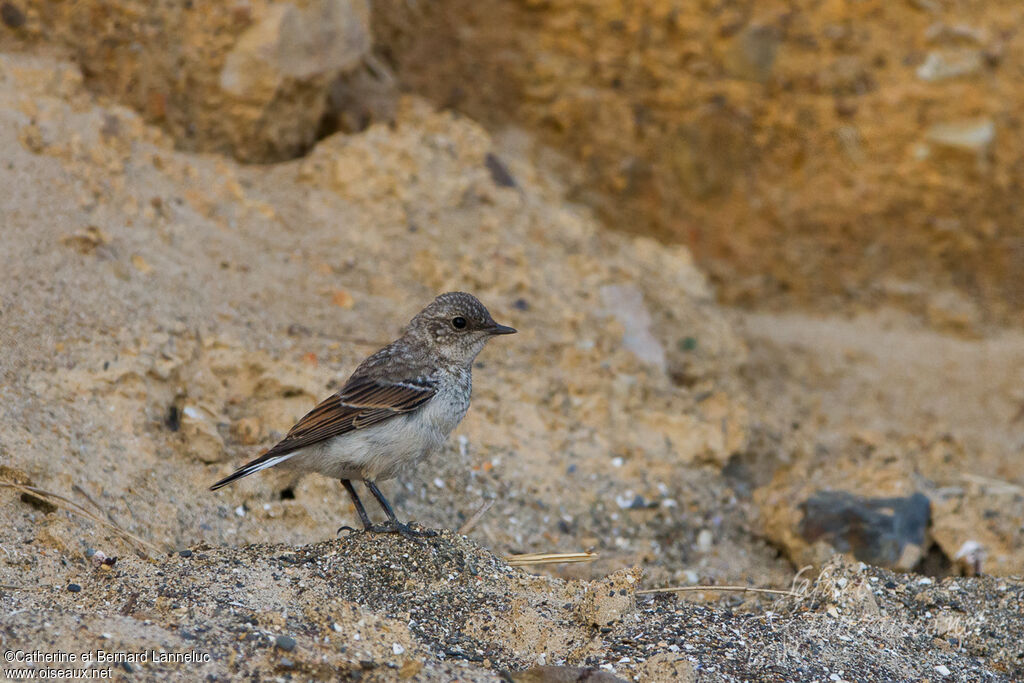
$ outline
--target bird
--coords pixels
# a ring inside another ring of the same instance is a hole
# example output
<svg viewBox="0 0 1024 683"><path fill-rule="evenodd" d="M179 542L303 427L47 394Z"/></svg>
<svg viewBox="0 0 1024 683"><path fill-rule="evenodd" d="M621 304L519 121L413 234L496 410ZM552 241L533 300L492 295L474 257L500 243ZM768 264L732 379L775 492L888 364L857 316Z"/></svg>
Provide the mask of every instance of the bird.
<svg viewBox="0 0 1024 683"><path fill-rule="evenodd" d="M487 342L495 336L517 333L514 328L496 323L485 306L474 296L464 292L449 292L440 295L411 319L402 336L366 358L338 391L324 399L298 421L274 447L209 487L212 491L272 466L307 472L315 472L342 481L366 532L396 533L408 538L437 535L432 530L419 530L399 521L392 507L376 485L378 481L394 478L439 449L469 409L472 386L472 364ZM388 519L385 524L373 525L352 482L361 481L378 502Z"/></svg>

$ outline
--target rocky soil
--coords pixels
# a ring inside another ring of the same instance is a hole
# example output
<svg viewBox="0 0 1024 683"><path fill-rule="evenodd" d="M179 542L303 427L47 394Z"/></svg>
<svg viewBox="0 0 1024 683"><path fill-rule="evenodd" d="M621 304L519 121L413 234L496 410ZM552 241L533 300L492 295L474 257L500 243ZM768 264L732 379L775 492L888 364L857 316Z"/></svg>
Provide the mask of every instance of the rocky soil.
<svg viewBox="0 0 1024 683"><path fill-rule="evenodd" d="M1010 681L1021 672L1022 644L1014 635L1024 600L1024 585L991 578L942 581L874 569L858 563L829 562L801 599L784 598L743 610L698 605L663 596L637 595L639 569L621 571L601 581L583 582L537 577L513 568L464 537L447 532L418 545L396 537L364 534L303 546L258 544L240 548L197 546L154 564L129 557L109 567L87 561L72 562L67 576L80 590L71 592L63 584L38 588L32 596L33 607L19 609L5 620L6 648L15 643L55 651L151 652L149 662L116 663L113 669L150 678L227 678L280 679L528 681L856 680L861 681L924 680ZM172 653L199 657L192 662L167 661Z"/></svg>
<svg viewBox="0 0 1024 683"><path fill-rule="evenodd" d="M1024 9L1018 1L870 0L855 3L728 0L720 2L484 0L384 1L376 3L377 50L407 87L496 126L524 126L577 161L572 196L598 208L608 224L622 230L659 234L686 243L711 273L723 300L746 305L861 311L883 304L903 307L943 328L972 329L990 319L1019 322L1024 300L1024 224L1015 188L1021 184L1021 60L1024 53Z"/></svg>
<svg viewBox="0 0 1024 683"><path fill-rule="evenodd" d="M608 228L605 200L616 197L573 150L530 126L508 127L440 108L434 89L401 95L416 83L395 30L397 6L379 3L376 52L368 52L365 4L340 1L212 6L136 3L0 3L0 205L3 210L0 293L0 639L3 650L197 653L193 661L114 662L113 675L181 680L209 677L457 680L1014 680L1024 675L1022 582L1024 537L1024 334L992 326L974 313L998 300L932 290L913 314L886 308L852 317L725 309L686 247ZM338 482L270 471L213 494L206 487L269 445L438 292L471 290L520 334L488 348L478 361L472 410L444 450L404 478L382 485L402 516L452 531L421 545L386 536L335 535L356 517ZM597 553L593 563L509 567L512 553L587 551ZM700 591L652 595L650 588L708 584L761 586L787 595ZM555 10L541 2L528 7L541 39ZM192 42L180 55L159 41L171 27ZM324 60L317 41L338 41L342 23L353 31ZM237 83L275 87L239 95ZM136 50L141 36L156 36L151 50Z"/></svg>

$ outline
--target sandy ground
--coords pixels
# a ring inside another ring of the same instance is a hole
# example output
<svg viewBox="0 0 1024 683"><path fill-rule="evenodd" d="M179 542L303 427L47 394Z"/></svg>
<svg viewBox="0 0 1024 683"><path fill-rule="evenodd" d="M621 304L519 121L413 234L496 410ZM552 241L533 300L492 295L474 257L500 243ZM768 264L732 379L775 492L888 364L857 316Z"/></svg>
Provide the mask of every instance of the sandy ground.
<svg viewBox="0 0 1024 683"><path fill-rule="evenodd" d="M88 515L6 488L0 500L0 638L4 649L72 647L206 652L202 675L396 678L493 680L500 670L541 664L604 667L637 679L694 676L702 680L943 677L1006 680L1021 675L1019 648L1004 635L1019 627L1022 513L1019 411L1023 342L1018 332L993 331L979 340L945 336L897 314L853 319L739 313L722 309L686 249L605 230L588 209L567 200L567 186L529 136L515 130L493 137L475 123L412 98L402 101L396 124L327 138L303 159L262 168L180 151L131 111L93 98L75 66L46 56L4 55L0 57L0 203L5 209L0 297L4 357L0 390L0 474L6 482L34 485L74 500ZM465 539L450 534L419 547L388 537L334 537L355 515L336 481L271 472L214 494L206 486L270 444L438 291L471 290L520 334L479 357L472 411L445 450L409 476L384 486L403 515L436 528L457 528L488 500L494 504ZM929 495L935 556L948 564L933 576L899 575L843 562L779 606L747 595L647 599L635 591L670 584L744 584L790 589L806 550L793 535L795 504L816 489ZM512 552L594 550L600 558L589 564L511 569L502 558ZM987 579L946 578L941 596L929 594L968 539L985 546ZM132 677L193 679L197 668L179 664L132 668ZM516 185L493 170L499 158ZM849 647L825 647L833 635Z"/></svg>

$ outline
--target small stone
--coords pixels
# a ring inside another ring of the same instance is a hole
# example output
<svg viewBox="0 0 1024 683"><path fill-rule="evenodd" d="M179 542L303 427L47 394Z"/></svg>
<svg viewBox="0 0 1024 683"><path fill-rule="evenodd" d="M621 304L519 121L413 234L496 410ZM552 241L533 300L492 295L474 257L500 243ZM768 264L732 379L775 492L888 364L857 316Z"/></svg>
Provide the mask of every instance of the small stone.
<svg viewBox="0 0 1024 683"><path fill-rule="evenodd" d="M931 51L917 70L917 76L922 80L929 82L935 82L974 74L983 67L984 59L980 51L969 49Z"/></svg>
<svg viewBox="0 0 1024 683"><path fill-rule="evenodd" d="M191 550L185 549L178 552L179 556L183 558L191 558L193 554Z"/></svg>
<svg viewBox="0 0 1024 683"><path fill-rule="evenodd" d="M396 655L400 655L405 652L405 648L401 644L397 643L393 643L392 648L392 652Z"/></svg>
<svg viewBox="0 0 1024 683"><path fill-rule="evenodd" d="M697 536L697 546L700 551L706 553L712 548L713 542L713 533L708 529L702 529Z"/></svg>
<svg viewBox="0 0 1024 683"><path fill-rule="evenodd" d="M293 637L285 635L276 636L275 645L278 649L288 652L290 652L294 650L296 646L296 641Z"/></svg>
<svg viewBox="0 0 1024 683"><path fill-rule="evenodd" d="M335 290L332 295L332 303L337 306L344 309L351 309L355 303L354 299L350 293L344 290Z"/></svg>
<svg viewBox="0 0 1024 683"><path fill-rule="evenodd" d="M485 164L490 173L493 182L500 187L513 188L518 186L514 177L499 157L492 153L488 152L485 158Z"/></svg>
<svg viewBox="0 0 1024 683"><path fill-rule="evenodd" d="M992 144L995 138L995 124L990 118L958 121L937 124L928 129L926 136L928 142L944 147L953 149L979 153L986 151Z"/></svg>
<svg viewBox="0 0 1024 683"><path fill-rule="evenodd" d="M934 667L936 672L942 676L947 676L951 675L950 669L944 665L938 665Z"/></svg>
<svg viewBox="0 0 1024 683"><path fill-rule="evenodd" d="M206 408L191 404L187 404L181 409L180 429L188 444L190 454L207 464L220 461L228 457L217 425L218 419L216 415Z"/></svg>
<svg viewBox="0 0 1024 683"><path fill-rule="evenodd" d="M26 21L26 16L22 10L11 2L4 2L0 7L0 18L7 27L14 29L22 27Z"/></svg>
<svg viewBox="0 0 1024 683"><path fill-rule="evenodd" d="M242 444L247 445L253 445L259 442L261 437L261 427L260 420L256 417L243 417L236 421L231 428L232 435Z"/></svg>
<svg viewBox="0 0 1024 683"><path fill-rule="evenodd" d="M132 266L143 275L150 274L153 270L152 266L139 254L133 254L131 257Z"/></svg>
<svg viewBox="0 0 1024 683"><path fill-rule="evenodd" d="M68 592L76 593L80 592L82 589L80 585L74 583L70 583L67 587Z"/></svg>

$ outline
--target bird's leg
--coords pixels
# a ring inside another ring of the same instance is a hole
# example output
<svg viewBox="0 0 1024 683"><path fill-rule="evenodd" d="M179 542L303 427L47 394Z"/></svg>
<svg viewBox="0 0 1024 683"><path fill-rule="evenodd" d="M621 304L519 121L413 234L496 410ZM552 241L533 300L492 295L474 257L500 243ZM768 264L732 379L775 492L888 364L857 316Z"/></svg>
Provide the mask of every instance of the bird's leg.
<svg viewBox="0 0 1024 683"><path fill-rule="evenodd" d="M402 523L398 520L390 504L380 491L374 482L369 480L364 480L364 483L376 499L387 516L389 520L387 526L375 527L374 530L384 532L397 533L407 538L426 537L437 536L437 532L429 529L423 530L415 530L410 525Z"/></svg>
<svg viewBox="0 0 1024 683"><path fill-rule="evenodd" d="M341 482L350 496L365 530L369 530L374 528L350 480L341 478ZM343 526L338 529L339 534L342 530L355 531L351 527Z"/></svg>

